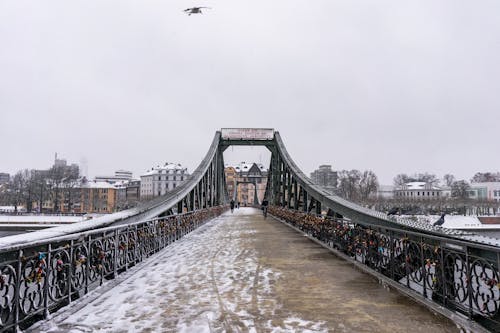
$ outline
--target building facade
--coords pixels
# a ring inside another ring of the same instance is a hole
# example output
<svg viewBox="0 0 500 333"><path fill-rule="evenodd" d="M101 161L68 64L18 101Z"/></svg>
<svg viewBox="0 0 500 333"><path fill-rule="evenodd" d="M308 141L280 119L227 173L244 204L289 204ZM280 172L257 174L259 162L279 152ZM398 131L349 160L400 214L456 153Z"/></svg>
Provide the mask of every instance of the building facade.
<svg viewBox="0 0 500 333"><path fill-rule="evenodd" d="M267 181L268 170L261 163L252 163L242 162L234 166L227 165L225 168L226 181L230 198L235 198L242 206L260 204L264 198ZM255 195L257 198L258 202L255 202Z"/></svg>
<svg viewBox="0 0 500 333"><path fill-rule="evenodd" d="M6 184L10 182L10 174L6 173L0 173L0 184Z"/></svg>
<svg viewBox="0 0 500 333"><path fill-rule="evenodd" d="M166 163L163 165L158 165L152 168L144 174L140 176L141 180L140 185L140 194L141 200L148 200L158 196L161 196L174 189L187 179L189 175L186 168L183 168L180 164Z"/></svg>
<svg viewBox="0 0 500 333"><path fill-rule="evenodd" d="M136 206L137 204L140 200L140 187L141 181L137 179L132 179L127 183L126 188L126 198L128 206Z"/></svg>
<svg viewBox="0 0 500 333"><path fill-rule="evenodd" d="M106 182L98 182L95 181L82 184L80 190L81 190L80 213L94 213L101 214L112 213L116 210L117 190L115 186Z"/></svg>
<svg viewBox="0 0 500 333"><path fill-rule="evenodd" d="M107 182L111 184L113 184L119 182L129 181L131 180L133 175L132 172L124 170L116 170L114 176L97 176L93 179L98 182Z"/></svg>
<svg viewBox="0 0 500 333"><path fill-rule="evenodd" d="M421 199L429 200L438 199L443 197L442 190L438 187L426 182L410 182L398 187L394 191L394 198L403 198L413 200L423 200Z"/></svg>
<svg viewBox="0 0 500 333"><path fill-rule="evenodd" d="M334 192L337 187L338 179L338 173L332 170L332 165L320 165L318 169L312 172L310 176L312 182L323 187L324 187L332 192Z"/></svg>
<svg viewBox="0 0 500 333"><path fill-rule="evenodd" d="M228 167L225 167L225 175L227 188L229 195L230 199L231 199L235 198L236 182L236 180L238 176L236 171L234 167L230 166L226 166Z"/></svg>
<svg viewBox="0 0 500 333"><path fill-rule="evenodd" d="M490 201L500 202L500 182L475 182L471 183L471 191L476 191L480 193L480 195L479 199Z"/></svg>

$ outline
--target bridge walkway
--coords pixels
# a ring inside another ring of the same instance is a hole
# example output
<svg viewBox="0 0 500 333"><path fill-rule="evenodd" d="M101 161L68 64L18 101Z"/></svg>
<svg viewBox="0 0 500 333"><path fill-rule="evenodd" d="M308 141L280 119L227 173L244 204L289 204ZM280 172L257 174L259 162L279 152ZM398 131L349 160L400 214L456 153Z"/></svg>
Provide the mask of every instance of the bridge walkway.
<svg viewBox="0 0 500 333"><path fill-rule="evenodd" d="M98 291L101 295L92 300L92 293L81 301L84 306L71 306L49 321L34 326L31 331L62 332L311 332L458 332L456 326L447 319L433 314L425 308L397 293L383 288L377 281L271 217L264 221L260 211L252 208L241 208L225 214L171 245L149 261L139 270L127 273L128 277L115 287Z"/></svg>

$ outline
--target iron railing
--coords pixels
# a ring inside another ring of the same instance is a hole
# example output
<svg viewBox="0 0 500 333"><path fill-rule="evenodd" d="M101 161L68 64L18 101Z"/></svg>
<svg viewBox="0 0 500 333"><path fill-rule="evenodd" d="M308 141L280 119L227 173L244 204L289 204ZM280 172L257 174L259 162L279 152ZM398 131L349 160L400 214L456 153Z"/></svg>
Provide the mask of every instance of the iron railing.
<svg viewBox="0 0 500 333"><path fill-rule="evenodd" d="M40 319L47 318L49 314L79 298L101 285L106 280L113 279L123 272L182 237L210 219L221 214L228 207L218 206L188 213L157 218L124 226L111 227L73 234L48 240L15 246L0 251L0 332L16 332L29 326Z"/></svg>
<svg viewBox="0 0 500 333"><path fill-rule="evenodd" d="M427 234L370 224L355 223L349 220L311 214L276 206L270 206L269 213L299 229L325 244L342 252L361 263L432 301L450 310L461 313L491 331L500 331L500 272L500 248L491 246Z"/></svg>

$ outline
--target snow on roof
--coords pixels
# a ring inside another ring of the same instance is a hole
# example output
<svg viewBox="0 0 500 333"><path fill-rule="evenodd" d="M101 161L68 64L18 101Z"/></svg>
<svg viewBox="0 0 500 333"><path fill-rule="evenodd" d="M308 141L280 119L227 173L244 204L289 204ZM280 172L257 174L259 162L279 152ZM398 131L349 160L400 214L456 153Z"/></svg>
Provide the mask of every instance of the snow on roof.
<svg viewBox="0 0 500 333"><path fill-rule="evenodd" d="M398 189L403 190L440 190L440 188L432 185L432 184L424 182L411 182L407 183L400 188Z"/></svg>
<svg viewBox="0 0 500 333"><path fill-rule="evenodd" d="M122 181L118 181L113 184L114 186L114 187L118 188L118 187L122 188L127 186L129 182L128 180L120 180Z"/></svg>
<svg viewBox="0 0 500 333"><path fill-rule="evenodd" d="M82 184L82 188L105 188L103 189L115 188L115 186L114 185L107 182L96 181L93 181Z"/></svg>
<svg viewBox="0 0 500 333"><path fill-rule="evenodd" d="M187 168L182 168L181 164L169 163L168 162L163 165L158 165L152 168L145 173L140 176L145 176L154 175L160 173L160 171L179 170L183 170L187 173Z"/></svg>
<svg viewBox="0 0 500 333"><path fill-rule="evenodd" d="M262 171L266 171L267 170L264 165L260 164L262 163L256 163L252 162L250 163L246 162L242 162L234 166L228 165L228 167L232 167L238 172L242 171L244 172L249 171L251 167L255 164L256 164L258 168Z"/></svg>

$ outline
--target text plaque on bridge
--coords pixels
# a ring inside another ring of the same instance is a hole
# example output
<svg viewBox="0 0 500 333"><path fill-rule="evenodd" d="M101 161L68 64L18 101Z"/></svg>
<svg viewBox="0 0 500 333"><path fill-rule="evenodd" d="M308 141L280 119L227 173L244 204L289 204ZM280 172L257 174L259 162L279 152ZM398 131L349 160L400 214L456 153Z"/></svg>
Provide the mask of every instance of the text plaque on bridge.
<svg viewBox="0 0 500 333"><path fill-rule="evenodd" d="M223 140L273 140L274 136L274 129L270 128L221 128L221 135Z"/></svg>

